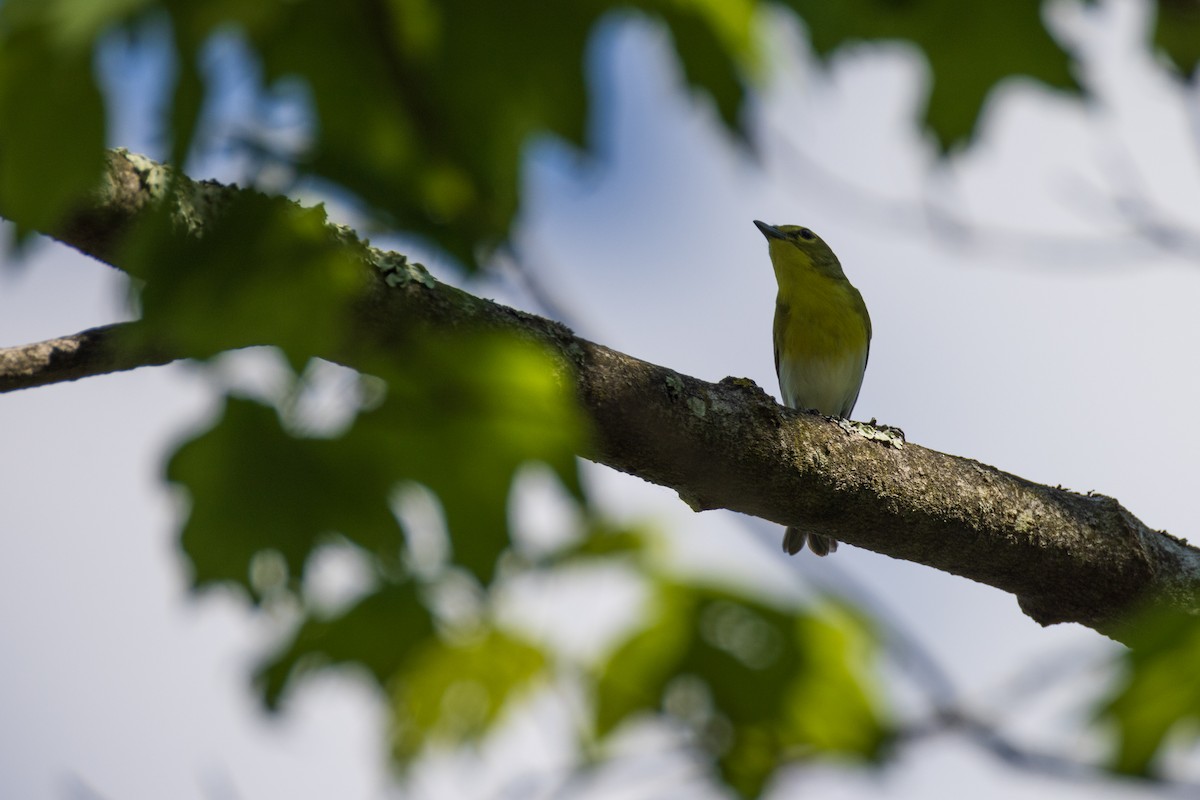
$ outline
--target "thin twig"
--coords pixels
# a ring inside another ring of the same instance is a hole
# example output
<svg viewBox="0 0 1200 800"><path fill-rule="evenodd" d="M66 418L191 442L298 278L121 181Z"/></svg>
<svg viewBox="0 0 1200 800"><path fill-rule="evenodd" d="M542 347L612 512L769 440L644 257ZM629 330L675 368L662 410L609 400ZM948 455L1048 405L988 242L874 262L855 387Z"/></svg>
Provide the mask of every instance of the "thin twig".
<svg viewBox="0 0 1200 800"><path fill-rule="evenodd" d="M0 393L46 385L146 366L156 366L172 362L177 357L164 353L133 349L121 346L122 333L132 330L136 323L119 323L90 329L70 335L35 343L0 349Z"/></svg>
<svg viewBox="0 0 1200 800"><path fill-rule="evenodd" d="M790 184L801 186L818 184L821 198L839 202L855 216L876 227L911 235L915 231L924 231L945 242L959 246L967 245L1000 253L1010 253L1025 261L1032 261L1057 267L1085 265L1091 268L1128 262L1134 254L1132 248L1147 244L1163 245L1132 232L1126 236L1072 236L981 224L926 198L921 201L892 199L852 182L821 164L819 160L808 156L799 145L784 133L778 131L773 142L781 163L798 178Z"/></svg>
<svg viewBox="0 0 1200 800"><path fill-rule="evenodd" d="M570 310L570 304L565 302L553 291L547 285L530 263L527 254L519 252L515 244L511 244L495 253L494 260L501 274L509 276L518 287L525 292L540 309L543 314L566 325L582 336L578 315Z"/></svg>
<svg viewBox="0 0 1200 800"><path fill-rule="evenodd" d="M1012 767L1028 772L1065 780L1110 782L1123 778L1130 782L1190 798L1200 797L1200 784L1156 776L1123 776L1108 770L1104 766L1019 744L989 723L971 715L959 712L941 712L925 722L904 727L897 731L894 741L898 744L910 743L950 733L961 733L987 753Z"/></svg>

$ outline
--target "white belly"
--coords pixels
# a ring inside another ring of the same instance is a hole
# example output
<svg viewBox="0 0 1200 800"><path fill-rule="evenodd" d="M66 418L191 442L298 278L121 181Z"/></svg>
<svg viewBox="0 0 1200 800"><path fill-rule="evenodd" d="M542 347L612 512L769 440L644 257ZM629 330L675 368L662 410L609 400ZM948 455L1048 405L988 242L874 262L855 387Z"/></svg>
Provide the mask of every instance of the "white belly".
<svg viewBox="0 0 1200 800"><path fill-rule="evenodd" d="M849 417L860 391L866 364L867 350L863 349L856 351L849 351L846 355L832 358L781 359L779 365L779 383L785 405L797 409L813 409L830 416Z"/></svg>

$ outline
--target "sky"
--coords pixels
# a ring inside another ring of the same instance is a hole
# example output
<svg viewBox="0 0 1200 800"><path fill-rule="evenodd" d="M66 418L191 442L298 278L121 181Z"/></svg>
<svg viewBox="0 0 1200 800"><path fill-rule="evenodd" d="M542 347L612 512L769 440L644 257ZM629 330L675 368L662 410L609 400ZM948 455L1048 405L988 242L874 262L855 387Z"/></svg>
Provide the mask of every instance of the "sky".
<svg viewBox="0 0 1200 800"><path fill-rule="evenodd" d="M549 139L531 144L515 245L524 263L582 336L706 380L743 375L777 395L769 343L774 287L764 242L750 220L808 225L831 244L870 308L874 330L870 364L854 416L900 427L917 444L982 461L1032 480L1113 495L1147 524L1186 536L1198 523L1189 483L1200 434L1189 420L1200 396L1194 357L1200 253L1186 240L1158 247L1137 234L1154 207L1153 221L1200 229L1197 99L1144 52L1141 4L1120 0L1086 14L1069 2L1051 5L1047 16L1081 55L1081 79L1099 98L1091 106L1018 79L1006 83L988 102L976 143L944 162L915 124L928 75L918 53L902 45L863 45L841 53L824 69L811 60L800 25L780 16L762 26L780 59L768 85L745 110L760 154L737 148L708 103L685 90L662 30L637 19L604 27L590 53L597 101L591 158ZM0 396L0 664L0 796L30 798L378 798L398 796L388 781L380 699L349 670L311 679L270 719L259 711L247 675L278 634L276 622L222 592L192 597L173 532L183 505L160 481L169 448L215 413L216 389L195 366L175 365ZM961 701L1025 742L1084 758L1102 757L1106 740L1084 724L1109 675L1104 665L1118 647L1080 626L1038 627L1004 592L847 546L829 559L782 556L778 527L726 512L692 513L672 492L590 464L584 474L598 504L617 519L650 520L669 538L674 569L783 586L815 586L855 598L916 639L951 677ZM632 730L622 742L625 768L590 783L561 783L570 761L571 687L540 695L476 754L433 754L414 770L411 797L699 797L697 770L659 730ZM770 796L937 798L1142 798L1156 795L1132 785L1057 780L1008 768L959 737L915 743L879 772L836 763L787 771ZM0 347L30 342L129 317L127 286L120 273L49 242L0 275ZM512 616L567 647L587 649L569 615L546 612L545 597L590 593L617 618L636 612L636 595L615 576L593 575L510 598ZM145 124L157 78L153 58L113 57L105 65L121 86L112 142L156 154ZM555 524L554 497L534 471L518 514L528 528ZM919 714L928 704L902 668L883 663L889 700L901 714ZM480 293L539 311L520 286L500 278L471 286ZM271 357L252 353L224 366L230 376L271 372ZM247 83L231 68L220 114L241 110ZM238 165L214 158L193 166L193 177L233 178ZM462 281L437 253L417 253L437 276ZM1180 750L1174 760L1195 775L1196 753ZM335 556L329 584L347 580Z"/></svg>

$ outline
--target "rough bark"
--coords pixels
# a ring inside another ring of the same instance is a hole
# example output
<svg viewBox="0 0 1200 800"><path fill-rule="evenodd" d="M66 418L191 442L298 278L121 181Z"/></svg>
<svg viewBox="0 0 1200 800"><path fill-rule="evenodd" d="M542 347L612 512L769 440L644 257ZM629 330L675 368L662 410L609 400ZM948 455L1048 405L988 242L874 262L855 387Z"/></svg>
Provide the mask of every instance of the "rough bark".
<svg viewBox="0 0 1200 800"><path fill-rule="evenodd" d="M979 581L1016 595L1024 612L1041 624L1075 621L1112 635L1123 612L1150 599L1195 613L1200 607L1200 552L1182 540L1147 527L1112 498L1036 484L980 463L905 443L895 430L835 420L782 408L749 380L729 378L710 384L577 337L559 323L484 300L440 283L398 254L369 250L364 266L374 278L357 314L355 337L337 359L353 367L360 351L377 353L379 343L400 344L414 317L437 329L479 326L506 330L536 339L556 351L577 385L580 401L593 422L595 437L587 458L675 490L695 510L725 508L833 536L840 541ZM112 327L0 352L0 392L172 360L170 353L122 353ZM107 185L53 236L101 260L110 260L121 231L167 186L160 165L117 150L111 156ZM182 224L201 226L205 209L236 188L180 180L169 192Z"/></svg>

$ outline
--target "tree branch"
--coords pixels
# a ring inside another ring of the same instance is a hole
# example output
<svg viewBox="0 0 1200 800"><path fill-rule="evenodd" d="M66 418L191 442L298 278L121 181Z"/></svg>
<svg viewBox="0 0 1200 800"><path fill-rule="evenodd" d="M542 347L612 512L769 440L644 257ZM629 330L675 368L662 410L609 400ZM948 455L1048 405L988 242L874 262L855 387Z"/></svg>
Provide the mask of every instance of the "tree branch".
<svg viewBox="0 0 1200 800"><path fill-rule="evenodd" d="M133 369L142 366L161 365L176 359L168 355L134 351L119 345L122 331L134 327L137 323L119 323L86 330L75 334L31 344L0 349L0 393Z"/></svg>
<svg viewBox="0 0 1200 800"><path fill-rule="evenodd" d="M632 357L578 337L561 324L484 300L440 283L401 255L369 249L364 264L374 278L359 307L351 343L337 359L352 367L383 344L402 359L404 335L415 318L441 330L470 326L511 332L540 342L560 355L596 434L587 458L673 489L695 510L725 508L784 524L797 524L857 546L982 582L1016 595L1024 612L1041 624L1075 621L1115 636L1120 615L1149 598L1195 613L1200 609L1200 551L1180 539L1151 530L1111 498L1036 484L980 463L905 443L889 430L784 409L749 380L728 378L714 385ZM78 214L51 235L101 260L110 260L121 232L155 199L167 198L181 223L194 228L236 188L169 177L166 167L122 151L111 153L106 184ZM0 362L0 391L171 360L170 354L129 354L112 344L111 328L3 352Z"/></svg>

